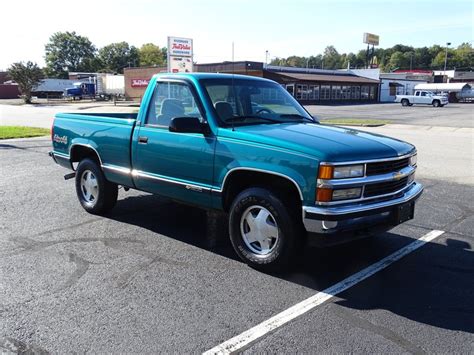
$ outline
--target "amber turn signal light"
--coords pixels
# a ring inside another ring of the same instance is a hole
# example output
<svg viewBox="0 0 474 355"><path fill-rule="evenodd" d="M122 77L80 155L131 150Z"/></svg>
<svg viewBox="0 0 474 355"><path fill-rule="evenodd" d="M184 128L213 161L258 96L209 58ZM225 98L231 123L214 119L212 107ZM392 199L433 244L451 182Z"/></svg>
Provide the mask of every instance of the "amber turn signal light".
<svg viewBox="0 0 474 355"><path fill-rule="evenodd" d="M321 202L330 202L332 199L333 190L329 188L317 188L317 192L316 201Z"/></svg>
<svg viewBox="0 0 474 355"><path fill-rule="evenodd" d="M325 165L321 165L319 168L318 178L321 179L332 179L333 177L334 167L332 166Z"/></svg>

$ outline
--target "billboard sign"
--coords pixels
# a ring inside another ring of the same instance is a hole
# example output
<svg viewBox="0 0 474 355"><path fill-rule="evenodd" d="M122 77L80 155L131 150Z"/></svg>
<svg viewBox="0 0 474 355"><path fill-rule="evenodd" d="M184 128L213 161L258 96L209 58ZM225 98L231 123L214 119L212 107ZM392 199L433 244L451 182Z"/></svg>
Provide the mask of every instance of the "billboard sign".
<svg viewBox="0 0 474 355"><path fill-rule="evenodd" d="M379 36L374 34L368 33L364 33L363 38L363 43L375 45L379 46Z"/></svg>
<svg viewBox="0 0 474 355"><path fill-rule="evenodd" d="M193 72L193 40L189 38L185 38L173 37L169 36L168 39L168 72L174 73L185 72Z"/></svg>

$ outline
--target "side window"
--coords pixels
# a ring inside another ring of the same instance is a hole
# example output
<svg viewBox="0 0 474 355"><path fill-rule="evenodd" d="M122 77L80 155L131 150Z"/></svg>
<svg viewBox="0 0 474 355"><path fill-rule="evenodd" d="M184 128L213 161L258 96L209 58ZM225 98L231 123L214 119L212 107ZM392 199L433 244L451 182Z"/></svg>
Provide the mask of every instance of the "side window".
<svg viewBox="0 0 474 355"><path fill-rule="evenodd" d="M427 93L426 92L422 92L421 95L422 96L427 96Z"/></svg>
<svg viewBox="0 0 474 355"><path fill-rule="evenodd" d="M202 122L202 116L200 112L194 96L189 86L183 83L169 82L157 82L148 112L145 124L166 127L168 127L172 118L177 117L198 117Z"/></svg>
<svg viewBox="0 0 474 355"><path fill-rule="evenodd" d="M415 96L420 96L420 92L418 90L415 94Z"/></svg>

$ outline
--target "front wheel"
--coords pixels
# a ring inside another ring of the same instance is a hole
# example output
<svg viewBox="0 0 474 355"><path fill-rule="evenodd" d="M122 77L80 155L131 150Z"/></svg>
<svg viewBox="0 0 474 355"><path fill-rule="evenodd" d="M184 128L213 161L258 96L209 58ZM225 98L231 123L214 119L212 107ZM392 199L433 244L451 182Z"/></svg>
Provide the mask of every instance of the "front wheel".
<svg viewBox="0 0 474 355"><path fill-rule="evenodd" d="M441 105L439 100L434 100L432 103L433 107L440 107L440 105Z"/></svg>
<svg viewBox="0 0 474 355"><path fill-rule="evenodd" d="M401 102L402 106L408 106L409 105L409 101L406 99L402 99Z"/></svg>
<svg viewBox="0 0 474 355"><path fill-rule="evenodd" d="M94 160L88 159L84 159L79 164L77 168L75 181L76 187L76 192L79 200L83 208L88 212L92 214L104 214L114 207L116 203L118 194L118 186L106 180L105 176L99 166Z"/></svg>
<svg viewBox="0 0 474 355"><path fill-rule="evenodd" d="M265 271L274 271L281 270L289 264L296 252L301 238L299 225L295 218L288 211L282 201L271 191L261 188L250 188L240 193L235 199L230 209L229 232L231 241L234 248L239 257L250 266Z"/></svg>

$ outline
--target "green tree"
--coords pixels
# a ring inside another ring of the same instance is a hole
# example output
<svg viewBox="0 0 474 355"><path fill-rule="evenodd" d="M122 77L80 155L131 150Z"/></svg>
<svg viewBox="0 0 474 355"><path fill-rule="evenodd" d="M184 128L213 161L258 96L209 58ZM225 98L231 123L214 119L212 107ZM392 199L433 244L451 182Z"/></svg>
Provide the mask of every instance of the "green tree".
<svg viewBox="0 0 474 355"><path fill-rule="evenodd" d="M330 45L332 46L327 46L324 51L323 58L324 65L324 69L339 69L341 65L340 60L341 62L341 57L337 50L336 50L334 46Z"/></svg>
<svg viewBox="0 0 474 355"><path fill-rule="evenodd" d="M390 60L389 60L387 69L390 71L397 69L404 69L409 68L409 58L406 58L408 57L404 55L404 53L400 51L396 51L390 56Z"/></svg>
<svg viewBox="0 0 474 355"><path fill-rule="evenodd" d="M23 99L25 103L31 103L31 93L32 89L40 83L43 77L43 73L41 69L36 65L38 64L29 61L24 64L23 62L19 62L12 64L8 70L8 74L18 85Z"/></svg>
<svg viewBox="0 0 474 355"><path fill-rule="evenodd" d="M79 35L74 32L59 32L55 33L50 37L49 41L45 46L45 59L47 66L47 72L48 76L63 78L67 78L69 71L95 71L97 63L95 56L96 52L96 48L88 38Z"/></svg>
<svg viewBox="0 0 474 355"><path fill-rule="evenodd" d="M432 69L437 69L441 70L444 69L444 65L445 61L446 53L445 51L441 51L437 53L437 54L433 59L431 65ZM449 59L449 54L448 57Z"/></svg>
<svg viewBox="0 0 474 355"><path fill-rule="evenodd" d="M463 43L457 47L454 51L454 53L451 65L448 67L453 67L467 69L471 70L474 66L474 52L471 43Z"/></svg>
<svg viewBox="0 0 474 355"><path fill-rule="evenodd" d="M139 50L139 60L141 66L164 66L166 62L166 47L164 52L159 46L152 43L148 43L141 46Z"/></svg>
<svg viewBox="0 0 474 355"><path fill-rule="evenodd" d="M123 69L126 67L134 67L139 66L139 53L138 49L134 45L130 46L127 42L119 42L110 44L104 47L99 50L99 58L103 64L103 68L111 71L119 73L123 73Z"/></svg>

